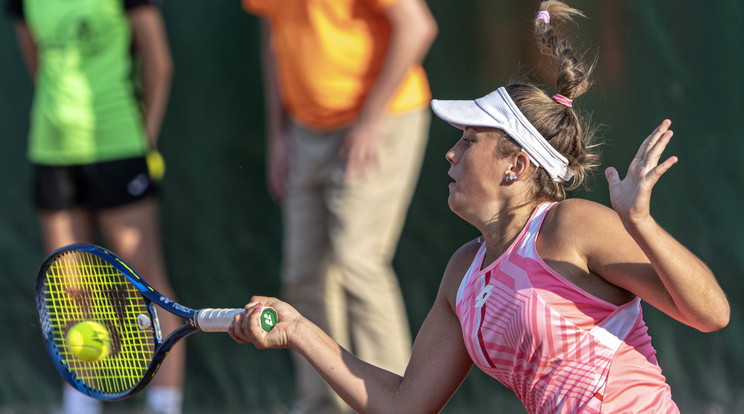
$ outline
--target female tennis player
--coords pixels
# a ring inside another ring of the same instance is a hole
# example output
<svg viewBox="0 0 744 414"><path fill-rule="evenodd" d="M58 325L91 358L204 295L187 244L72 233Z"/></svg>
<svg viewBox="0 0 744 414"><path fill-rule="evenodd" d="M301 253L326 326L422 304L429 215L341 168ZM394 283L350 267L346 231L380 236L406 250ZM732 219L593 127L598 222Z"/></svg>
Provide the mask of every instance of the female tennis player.
<svg viewBox="0 0 744 414"><path fill-rule="evenodd" d="M581 12L556 1L545 1L534 24L541 49L558 61L557 93L552 96L530 84L514 83L473 101L432 101L434 114L463 131L461 139L445 155L450 165L449 206L455 213L480 231L481 236L457 249L448 264L436 300L416 338L409 364L402 377L367 364L345 351L289 305L272 298L254 297L243 315L237 315L230 332L235 341L254 343L257 348L289 347L305 357L346 402L360 413L429 413L441 410L474 364L515 392L529 413L679 412L655 356L641 310L641 299L679 321L706 333L727 326L730 311L727 299L708 267L658 225L649 212L651 191L659 179L677 160L675 156L659 162L672 134L669 120L664 120L641 145L623 181L613 166L606 170L613 210L583 199L565 199L565 189L580 186L596 163L590 132L571 106L588 88L591 68L550 23L551 18L569 21ZM258 316L262 306L271 306L278 312L280 323L268 333L261 329Z"/></svg>

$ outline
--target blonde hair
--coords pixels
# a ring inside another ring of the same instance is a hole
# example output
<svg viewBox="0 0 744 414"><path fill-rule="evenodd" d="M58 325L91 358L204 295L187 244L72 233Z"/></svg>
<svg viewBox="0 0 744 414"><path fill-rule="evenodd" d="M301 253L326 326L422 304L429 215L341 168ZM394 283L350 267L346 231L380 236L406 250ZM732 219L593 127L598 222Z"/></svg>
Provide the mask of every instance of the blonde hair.
<svg viewBox="0 0 744 414"><path fill-rule="evenodd" d="M535 182L534 195L538 199L550 201L559 201L565 199L567 190L575 189L585 184L590 172L599 165L599 156L595 151L594 130L582 121L574 109L557 102L534 84L523 82L515 82L505 87L512 99L524 115L551 145L569 160L568 168L574 172L574 178L567 183L558 183L552 180L544 169L538 168L534 177ZM570 43L550 24L538 17L534 29L538 44L542 53L552 57L556 60L558 72L557 81L557 93L573 100L585 93L591 85L590 76L594 67L594 60L589 65L582 60L583 54L578 53ZM573 16L584 16L581 12L559 1L549 0L541 3L540 10L548 12L551 19L567 22L573 21ZM505 155L517 153L521 148L512 140L500 140L499 152Z"/></svg>

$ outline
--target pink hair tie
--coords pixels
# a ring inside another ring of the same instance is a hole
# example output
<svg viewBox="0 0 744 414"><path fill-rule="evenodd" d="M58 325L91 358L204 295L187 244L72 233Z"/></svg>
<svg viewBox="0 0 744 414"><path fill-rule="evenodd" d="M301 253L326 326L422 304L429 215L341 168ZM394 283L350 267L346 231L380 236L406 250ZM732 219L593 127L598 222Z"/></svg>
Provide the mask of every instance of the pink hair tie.
<svg viewBox="0 0 744 414"><path fill-rule="evenodd" d="M558 103L570 108L572 107L572 104L573 100L564 96L560 94L556 94L551 98Z"/></svg>
<svg viewBox="0 0 744 414"><path fill-rule="evenodd" d="M548 11L542 10L541 12L540 10L537 16L537 19L541 19L547 24L549 24L550 20L550 15Z"/></svg>

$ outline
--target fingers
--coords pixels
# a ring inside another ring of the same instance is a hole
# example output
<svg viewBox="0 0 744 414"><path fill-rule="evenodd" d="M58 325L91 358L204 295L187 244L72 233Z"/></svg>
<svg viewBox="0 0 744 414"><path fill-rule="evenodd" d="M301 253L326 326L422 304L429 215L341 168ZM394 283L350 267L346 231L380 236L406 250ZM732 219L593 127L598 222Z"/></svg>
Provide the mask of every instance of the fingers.
<svg viewBox="0 0 744 414"><path fill-rule="evenodd" d="M360 149L348 154L345 160L346 169L345 178L346 182L350 182L365 177L366 173L370 170L378 167L378 156L375 148L361 148Z"/></svg>
<svg viewBox="0 0 744 414"><path fill-rule="evenodd" d="M654 183L667 171L679 160L676 156L672 156L666 160L661 164L655 167L652 171Z"/></svg>
<svg viewBox="0 0 744 414"><path fill-rule="evenodd" d="M243 321L247 318L245 313L240 314L236 314L233 318L233 322L228 329L228 334L237 342L243 344L249 342L245 333L243 326Z"/></svg>
<svg viewBox="0 0 744 414"><path fill-rule="evenodd" d="M646 164L656 166L663 152L671 139L673 135L673 131L667 130L660 135L649 145L647 149L646 160Z"/></svg>
<svg viewBox="0 0 744 414"><path fill-rule="evenodd" d="M657 146L660 141L664 141L668 142L669 138L671 138L672 131L668 129L671 125L671 120L665 119L652 133L647 139L648 143L647 147L649 151L653 148Z"/></svg>
<svg viewBox="0 0 744 414"><path fill-rule="evenodd" d="M614 167L608 167L605 171L605 176L610 186L610 187L614 186L620 181L618 172L617 171Z"/></svg>
<svg viewBox="0 0 744 414"><path fill-rule="evenodd" d="M376 124L362 123L358 123L351 127L344 136L338 154L339 160L345 167L345 174L344 178L346 182L351 182L362 178L371 170L379 166L379 148L377 128Z"/></svg>
<svg viewBox="0 0 744 414"><path fill-rule="evenodd" d="M657 170L662 155L673 135L673 131L668 129L671 124L670 120L666 119L648 136L641 145L630 167L629 174L634 171L632 175L637 176L639 180L645 177L653 177L657 178L676 162L676 161L666 165L663 169Z"/></svg>
<svg viewBox="0 0 744 414"><path fill-rule="evenodd" d="M268 184L269 188L269 192L274 202L279 203L284 199L286 192L285 193L286 183L286 175L276 172L272 170L269 174Z"/></svg>
<svg viewBox="0 0 744 414"><path fill-rule="evenodd" d="M652 133L648 138L650 141L648 146L654 146L661 136L665 134L669 129L668 129L671 125L671 120L665 119Z"/></svg>
<svg viewBox="0 0 744 414"><path fill-rule="evenodd" d="M236 314L233 318L233 322L228 330L229 335L238 343L255 343L256 338L252 330L251 326L260 326L257 314L263 308L262 301L268 300L269 298L254 296L251 300L244 308L245 312Z"/></svg>
<svg viewBox="0 0 744 414"><path fill-rule="evenodd" d="M665 119L660 125L656 127L652 133L645 139L639 148L636 155L635 159L646 160L647 158L647 154L654 148L661 138L668 132L671 132L668 129L671 124L671 120ZM666 139L666 143L671 138L671 134Z"/></svg>

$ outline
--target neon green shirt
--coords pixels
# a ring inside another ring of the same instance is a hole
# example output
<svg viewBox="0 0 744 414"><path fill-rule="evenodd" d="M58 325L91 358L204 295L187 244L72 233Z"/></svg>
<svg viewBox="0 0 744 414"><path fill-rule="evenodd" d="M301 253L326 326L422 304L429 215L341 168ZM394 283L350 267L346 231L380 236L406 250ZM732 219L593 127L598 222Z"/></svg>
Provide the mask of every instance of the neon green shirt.
<svg viewBox="0 0 744 414"><path fill-rule="evenodd" d="M131 31L122 0L24 0L24 16L37 45L39 66L36 81L36 92L32 108L28 155L31 162L49 165L73 165L127 158L144 154L146 147L145 133L132 79Z"/></svg>

